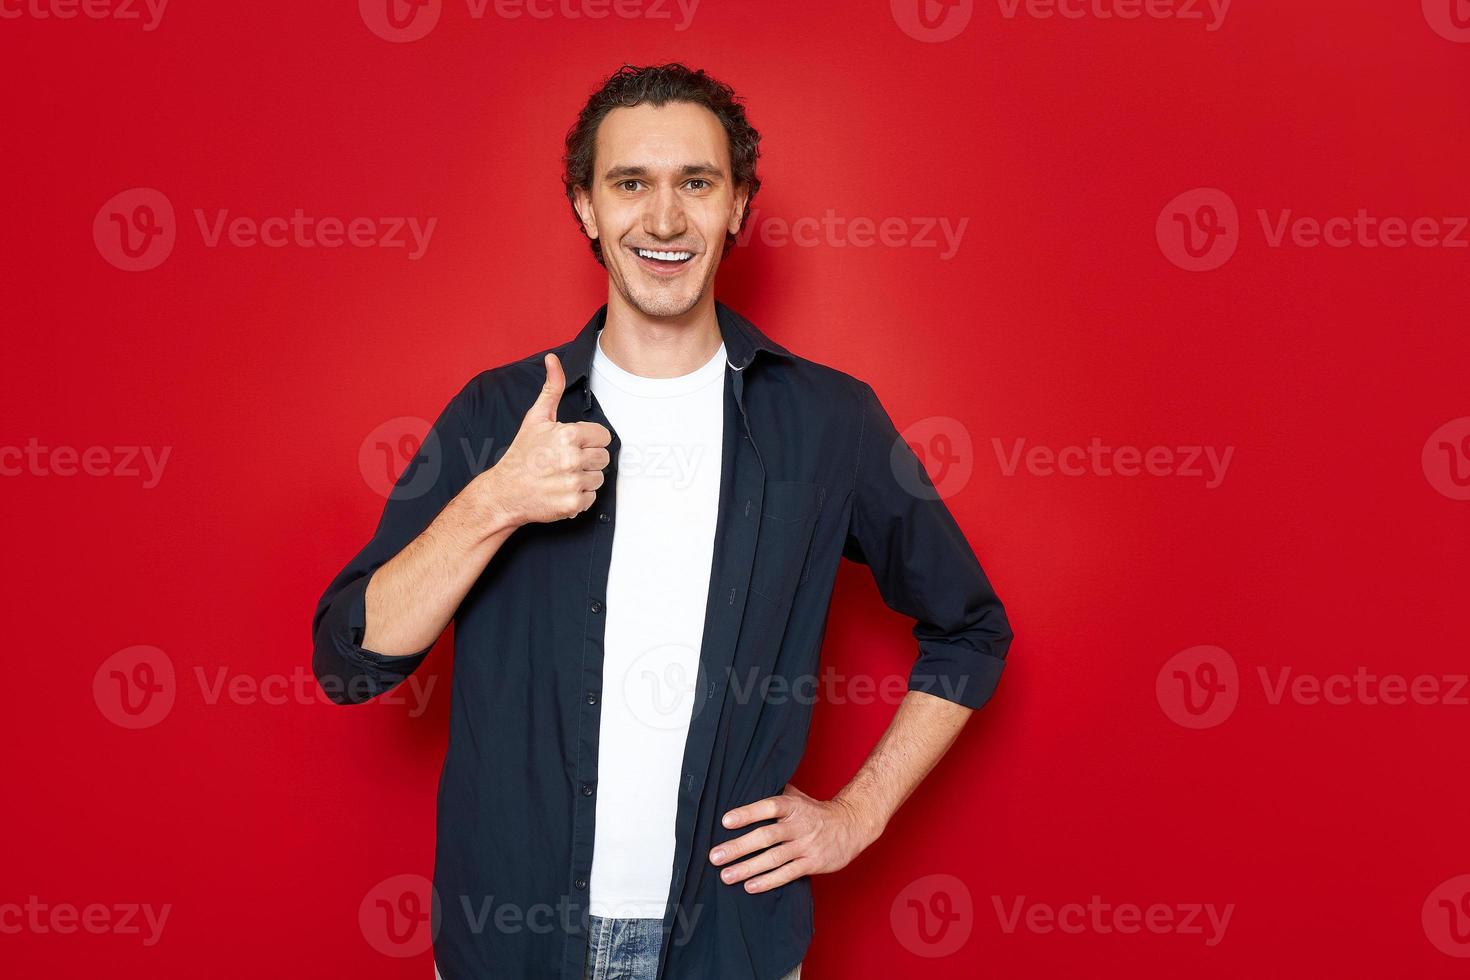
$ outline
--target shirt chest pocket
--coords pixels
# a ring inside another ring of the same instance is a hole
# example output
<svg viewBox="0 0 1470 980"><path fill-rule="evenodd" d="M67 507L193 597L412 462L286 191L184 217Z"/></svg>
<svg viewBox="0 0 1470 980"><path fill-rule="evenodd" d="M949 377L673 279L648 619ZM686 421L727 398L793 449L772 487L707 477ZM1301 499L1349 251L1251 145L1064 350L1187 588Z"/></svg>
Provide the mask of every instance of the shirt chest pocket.
<svg viewBox="0 0 1470 980"><path fill-rule="evenodd" d="M808 574L808 554L824 495L824 485L797 481L768 481L765 486L756 552L752 569L751 590L774 602L785 605Z"/></svg>

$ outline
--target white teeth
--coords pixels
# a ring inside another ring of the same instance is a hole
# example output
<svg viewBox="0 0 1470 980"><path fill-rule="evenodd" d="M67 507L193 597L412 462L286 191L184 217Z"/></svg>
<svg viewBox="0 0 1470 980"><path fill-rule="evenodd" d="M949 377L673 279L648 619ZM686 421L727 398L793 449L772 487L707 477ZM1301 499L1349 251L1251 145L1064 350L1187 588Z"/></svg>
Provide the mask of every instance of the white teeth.
<svg viewBox="0 0 1470 980"><path fill-rule="evenodd" d="M656 251L639 248L635 250L642 257L665 261L681 261L692 258L692 253L686 252L670 252Z"/></svg>

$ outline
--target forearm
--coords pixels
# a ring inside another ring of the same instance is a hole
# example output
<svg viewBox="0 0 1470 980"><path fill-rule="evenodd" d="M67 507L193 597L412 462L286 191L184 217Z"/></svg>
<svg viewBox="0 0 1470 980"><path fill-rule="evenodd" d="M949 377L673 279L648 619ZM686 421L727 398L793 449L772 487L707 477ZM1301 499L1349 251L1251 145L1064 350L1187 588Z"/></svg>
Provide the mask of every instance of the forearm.
<svg viewBox="0 0 1470 980"><path fill-rule="evenodd" d="M385 656L405 656L417 653L434 643L453 617L460 604L516 525L496 500L495 482L489 471L466 486L410 544L374 572L365 594L366 622L362 647Z"/></svg>
<svg viewBox="0 0 1470 980"><path fill-rule="evenodd" d="M857 774L835 797L835 801L846 804L875 840L892 816L949 749L972 714L972 709L939 697L916 691L909 691L902 700L891 723Z"/></svg>

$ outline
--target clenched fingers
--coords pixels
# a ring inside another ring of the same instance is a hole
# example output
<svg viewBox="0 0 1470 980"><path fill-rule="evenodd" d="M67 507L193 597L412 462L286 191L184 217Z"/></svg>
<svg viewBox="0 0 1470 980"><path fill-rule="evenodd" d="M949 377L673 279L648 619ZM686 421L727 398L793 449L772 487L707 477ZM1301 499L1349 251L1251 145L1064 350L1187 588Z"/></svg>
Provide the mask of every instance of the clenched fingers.
<svg viewBox="0 0 1470 980"><path fill-rule="evenodd" d="M604 447L609 445L611 441L611 433L607 428L597 423L582 421L583 422L570 423L568 427L572 430L575 444L585 448L594 447Z"/></svg>

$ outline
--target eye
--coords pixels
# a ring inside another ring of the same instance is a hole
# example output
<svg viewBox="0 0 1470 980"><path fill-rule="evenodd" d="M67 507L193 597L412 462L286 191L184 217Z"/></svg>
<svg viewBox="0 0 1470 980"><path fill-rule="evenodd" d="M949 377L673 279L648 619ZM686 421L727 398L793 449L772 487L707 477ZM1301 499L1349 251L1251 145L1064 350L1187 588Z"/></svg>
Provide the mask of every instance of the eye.
<svg viewBox="0 0 1470 980"><path fill-rule="evenodd" d="M709 186L709 182L707 180L700 178L694 178L689 181L692 190L701 190L705 189ZM693 187L697 184L704 186Z"/></svg>
<svg viewBox="0 0 1470 980"><path fill-rule="evenodd" d="M641 184L641 181L634 179L625 179L627 180L620 181L618 185L621 189L629 191L635 190L637 186L629 186L632 185L637 185Z"/></svg>

